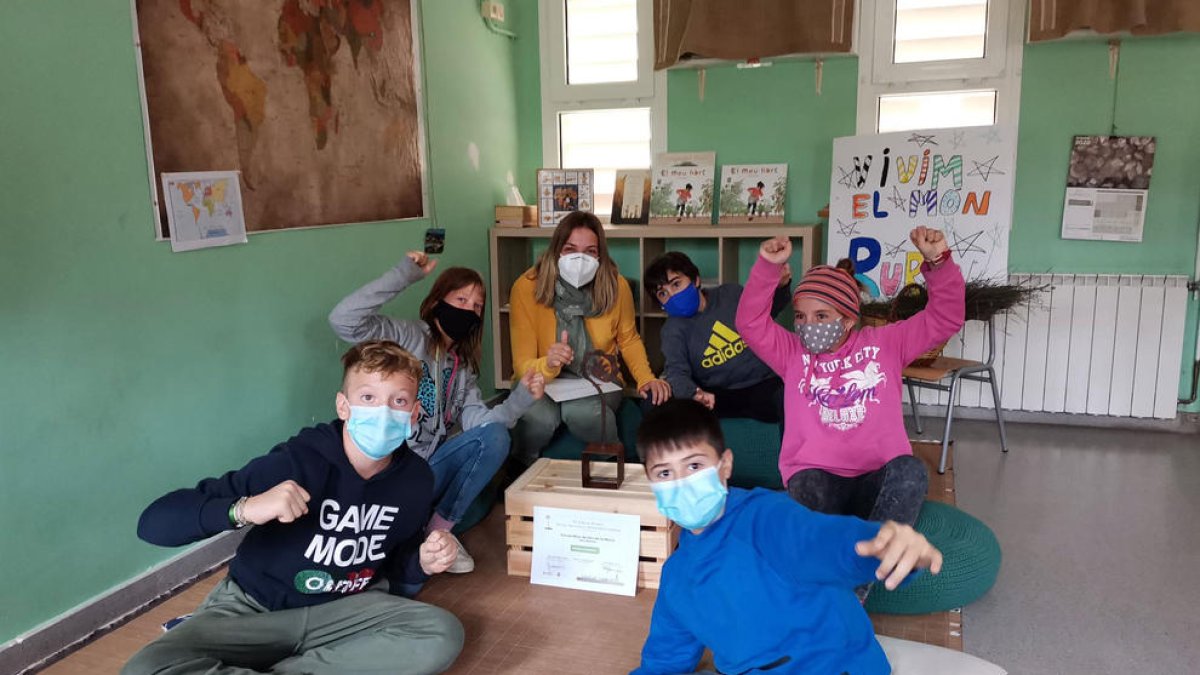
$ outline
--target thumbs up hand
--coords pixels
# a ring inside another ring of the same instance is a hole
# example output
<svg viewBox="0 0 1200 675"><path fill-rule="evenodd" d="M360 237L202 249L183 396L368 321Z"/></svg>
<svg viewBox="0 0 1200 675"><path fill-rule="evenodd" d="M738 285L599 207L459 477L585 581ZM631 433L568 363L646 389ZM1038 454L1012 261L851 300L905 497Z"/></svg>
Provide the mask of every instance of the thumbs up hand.
<svg viewBox="0 0 1200 675"><path fill-rule="evenodd" d="M561 334L560 341L553 344L549 347L547 355L547 366L551 368L560 368L564 365L570 363L574 360L574 352L569 343L569 337L568 332L564 330Z"/></svg>

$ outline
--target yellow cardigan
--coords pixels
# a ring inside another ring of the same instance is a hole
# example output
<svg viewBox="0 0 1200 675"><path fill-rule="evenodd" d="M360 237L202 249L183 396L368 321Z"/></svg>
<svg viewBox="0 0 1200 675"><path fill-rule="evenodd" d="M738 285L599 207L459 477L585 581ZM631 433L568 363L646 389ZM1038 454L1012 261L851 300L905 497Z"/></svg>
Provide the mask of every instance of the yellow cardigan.
<svg viewBox="0 0 1200 675"><path fill-rule="evenodd" d="M510 296L511 310L510 320L514 379L520 378L532 368L536 368L549 381L560 375L561 368L548 368L546 356L550 345L559 340L554 309L537 303L535 297L536 277L531 269L521 275L513 285ZM606 314L585 319L585 326L594 348L612 354L619 352L639 388L655 378L649 364L646 349L636 327L633 297L627 282L621 277L616 306Z"/></svg>

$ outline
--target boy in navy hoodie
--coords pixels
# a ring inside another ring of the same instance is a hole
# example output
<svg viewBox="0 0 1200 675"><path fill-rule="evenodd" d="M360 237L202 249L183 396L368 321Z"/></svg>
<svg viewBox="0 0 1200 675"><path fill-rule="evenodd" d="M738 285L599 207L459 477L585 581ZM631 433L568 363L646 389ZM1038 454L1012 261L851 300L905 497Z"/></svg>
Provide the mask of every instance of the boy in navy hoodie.
<svg viewBox="0 0 1200 675"><path fill-rule="evenodd" d="M910 526L815 513L791 500L786 493L759 489L750 491L726 486L733 467L733 452L726 448L717 417L698 401L674 399L648 412L637 433L637 446L661 512L682 527L678 548L665 564L638 675L693 673L705 647L712 649L716 667L723 673L769 672L773 675L808 673L864 675L887 674L892 670L853 588L876 579L893 589L918 567L940 572L942 554Z"/></svg>
<svg viewBox="0 0 1200 675"><path fill-rule="evenodd" d="M421 362L393 342L373 341L357 345L343 355L344 377L335 401L337 420L305 429L240 469L164 495L146 508L138 523L138 537L155 545L180 546L253 523L230 564L228 577L212 591L194 615L140 651L125 667L122 673L435 673L447 669L461 650L464 632L458 620L447 611L400 596L401 590L447 569L458 550L445 531L422 532L432 506L433 475L426 462L412 453L406 445L416 414Z"/></svg>

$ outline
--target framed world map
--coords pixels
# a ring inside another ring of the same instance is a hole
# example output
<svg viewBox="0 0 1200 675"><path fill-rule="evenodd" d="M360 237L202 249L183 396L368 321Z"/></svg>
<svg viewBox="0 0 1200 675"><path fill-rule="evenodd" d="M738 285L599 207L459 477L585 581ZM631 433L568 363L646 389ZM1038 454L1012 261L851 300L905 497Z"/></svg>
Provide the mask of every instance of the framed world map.
<svg viewBox="0 0 1200 675"><path fill-rule="evenodd" d="M424 214L422 130L412 0L134 0L151 176L159 218L158 236L166 238L166 215L158 189L162 172L239 171L248 232L420 217Z"/></svg>

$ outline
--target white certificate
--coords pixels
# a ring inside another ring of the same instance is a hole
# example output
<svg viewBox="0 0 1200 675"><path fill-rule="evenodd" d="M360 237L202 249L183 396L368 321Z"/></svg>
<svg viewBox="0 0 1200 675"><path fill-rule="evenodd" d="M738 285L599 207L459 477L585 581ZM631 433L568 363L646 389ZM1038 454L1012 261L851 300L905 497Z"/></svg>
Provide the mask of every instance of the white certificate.
<svg viewBox="0 0 1200 675"><path fill-rule="evenodd" d="M535 506L531 583L630 596L634 596L636 591L640 537L640 517L631 515Z"/></svg>
<svg viewBox="0 0 1200 675"><path fill-rule="evenodd" d="M545 384L545 395L555 402L563 402L596 395L596 389L590 381L582 378L558 378ZM599 382L601 393L609 393L615 391L620 391L621 387L615 383L607 382Z"/></svg>

